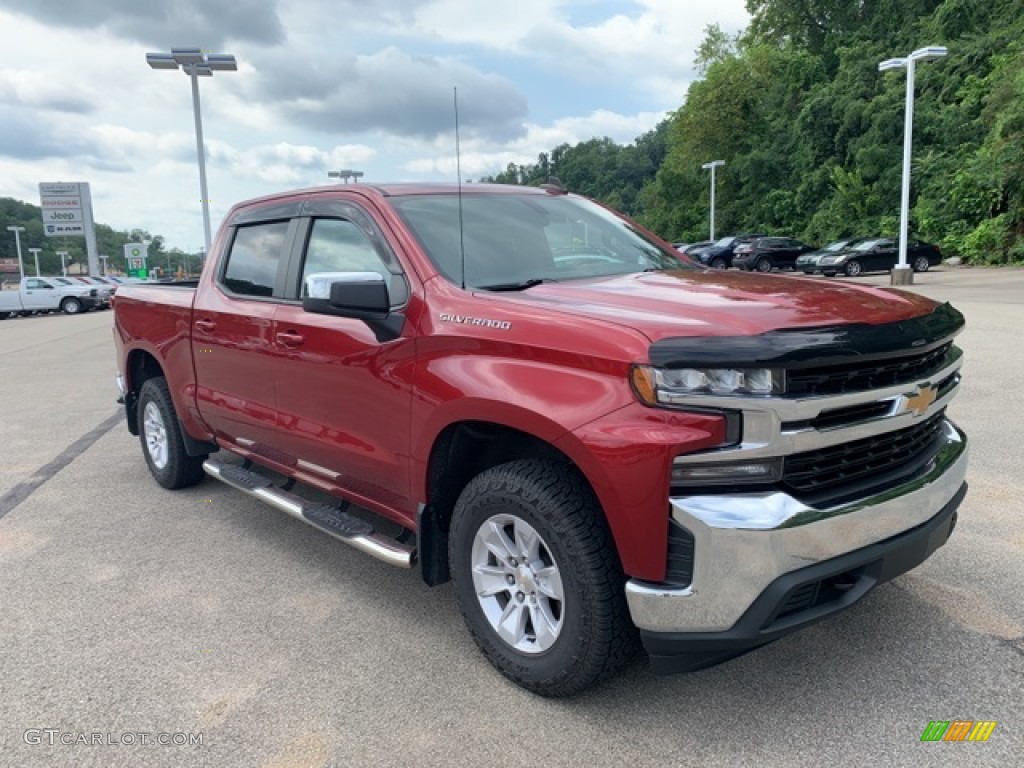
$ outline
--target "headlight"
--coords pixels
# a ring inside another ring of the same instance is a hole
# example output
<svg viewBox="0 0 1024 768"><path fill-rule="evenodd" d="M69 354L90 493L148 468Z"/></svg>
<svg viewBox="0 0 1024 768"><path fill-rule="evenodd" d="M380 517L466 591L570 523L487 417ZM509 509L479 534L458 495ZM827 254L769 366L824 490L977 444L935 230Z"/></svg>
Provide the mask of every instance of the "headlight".
<svg viewBox="0 0 1024 768"><path fill-rule="evenodd" d="M783 393L784 389L784 373L781 369L763 368L737 369L727 368L688 368L670 369L639 365L632 368L631 378L634 390L640 400L649 405L674 404L689 401L694 395L739 396L766 396Z"/></svg>

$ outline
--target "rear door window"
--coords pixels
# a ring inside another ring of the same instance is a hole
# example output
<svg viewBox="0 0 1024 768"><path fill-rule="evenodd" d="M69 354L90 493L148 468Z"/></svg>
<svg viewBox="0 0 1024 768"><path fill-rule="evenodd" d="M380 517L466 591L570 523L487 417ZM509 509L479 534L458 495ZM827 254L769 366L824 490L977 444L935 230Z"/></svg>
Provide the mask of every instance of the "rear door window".
<svg viewBox="0 0 1024 768"><path fill-rule="evenodd" d="M280 283L279 274L286 260L285 250L290 222L286 220L241 226L237 228L220 281L223 287L233 294L240 296L270 298L279 296L277 287Z"/></svg>

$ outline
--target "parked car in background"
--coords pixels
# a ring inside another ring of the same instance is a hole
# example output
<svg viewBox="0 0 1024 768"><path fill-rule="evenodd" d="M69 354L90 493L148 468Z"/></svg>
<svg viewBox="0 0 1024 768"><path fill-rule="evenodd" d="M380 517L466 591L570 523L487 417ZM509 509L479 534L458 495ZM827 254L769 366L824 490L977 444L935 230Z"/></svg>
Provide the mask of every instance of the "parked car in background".
<svg viewBox="0 0 1024 768"><path fill-rule="evenodd" d="M814 247L792 238L791 237L761 237L740 244L734 249L733 266L748 271L770 272L774 268L793 268L796 260L800 255L813 251Z"/></svg>
<svg viewBox="0 0 1024 768"><path fill-rule="evenodd" d="M732 266L735 249L742 244L765 235L758 233L752 233L743 235L723 237L713 244L696 254L697 260L706 265L716 269L726 269Z"/></svg>
<svg viewBox="0 0 1024 768"><path fill-rule="evenodd" d="M701 251L713 245L715 241L707 240L690 243L674 243L673 246L682 253L693 258Z"/></svg>
<svg viewBox="0 0 1024 768"><path fill-rule="evenodd" d="M78 284L64 285L55 278L43 277L26 277L21 280L18 291L5 291L0 294L0 319L17 314L29 314L43 312L61 311L67 314L77 314L86 310L107 305L107 300L101 297L98 287Z"/></svg>
<svg viewBox="0 0 1024 768"><path fill-rule="evenodd" d="M863 272L878 271L889 271L896 266L898 259L898 240L891 238L871 238L860 241L846 250L824 257L819 261L818 270L826 276L833 276L841 272L848 276L857 276ZM937 246L911 239L908 243L907 254L907 263L917 272L927 271L930 267L941 263L941 252Z"/></svg>
<svg viewBox="0 0 1024 768"><path fill-rule="evenodd" d="M809 275L817 271L817 267L821 259L827 256L849 249L866 238L855 237L842 239L831 242L822 248L802 255L797 258L795 263L794 268L800 270Z"/></svg>
<svg viewBox="0 0 1024 768"><path fill-rule="evenodd" d="M79 282L80 283L96 287L101 297L107 304L116 290L116 285L108 282L101 278L93 276L83 276L68 277L67 279Z"/></svg>

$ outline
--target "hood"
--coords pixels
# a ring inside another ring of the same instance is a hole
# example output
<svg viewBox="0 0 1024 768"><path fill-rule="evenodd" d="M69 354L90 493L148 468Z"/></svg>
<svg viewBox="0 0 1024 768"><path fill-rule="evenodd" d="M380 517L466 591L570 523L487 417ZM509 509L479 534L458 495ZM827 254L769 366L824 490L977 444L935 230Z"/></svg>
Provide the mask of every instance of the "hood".
<svg viewBox="0 0 1024 768"><path fill-rule="evenodd" d="M645 273L541 284L517 294L502 294L509 302L581 315L633 328L654 341L667 337L690 336L743 336L783 329L844 325L856 323L874 325L904 320L931 312L938 304L921 296L889 289L830 283L811 278L723 272L681 271Z"/></svg>

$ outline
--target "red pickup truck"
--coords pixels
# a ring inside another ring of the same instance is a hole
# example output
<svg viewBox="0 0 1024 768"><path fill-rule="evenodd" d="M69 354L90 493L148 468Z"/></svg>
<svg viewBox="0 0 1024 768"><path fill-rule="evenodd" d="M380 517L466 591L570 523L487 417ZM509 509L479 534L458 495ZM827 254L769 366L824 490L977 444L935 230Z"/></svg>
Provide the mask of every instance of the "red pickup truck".
<svg viewBox="0 0 1024 768"><path fill-rule="evenodd" d="M952 341L965 322L956 309L913 294L798 277L725 273L690 262L657 237L597 204L553 186L359 185L294 191L238 204L227 214L197 284L123 286L116 296L114 333L127 422L157 483L174 490L213 476L391 565L418 569L429 585L451 581L467 626L485 655L506 676L539 695L571 695L619 668L642 640L656 673L690 670L735 656L848 607L877 585L917 566L948 539L965 491L966 438L945 413L959 386L962 354Z"/></svg>

